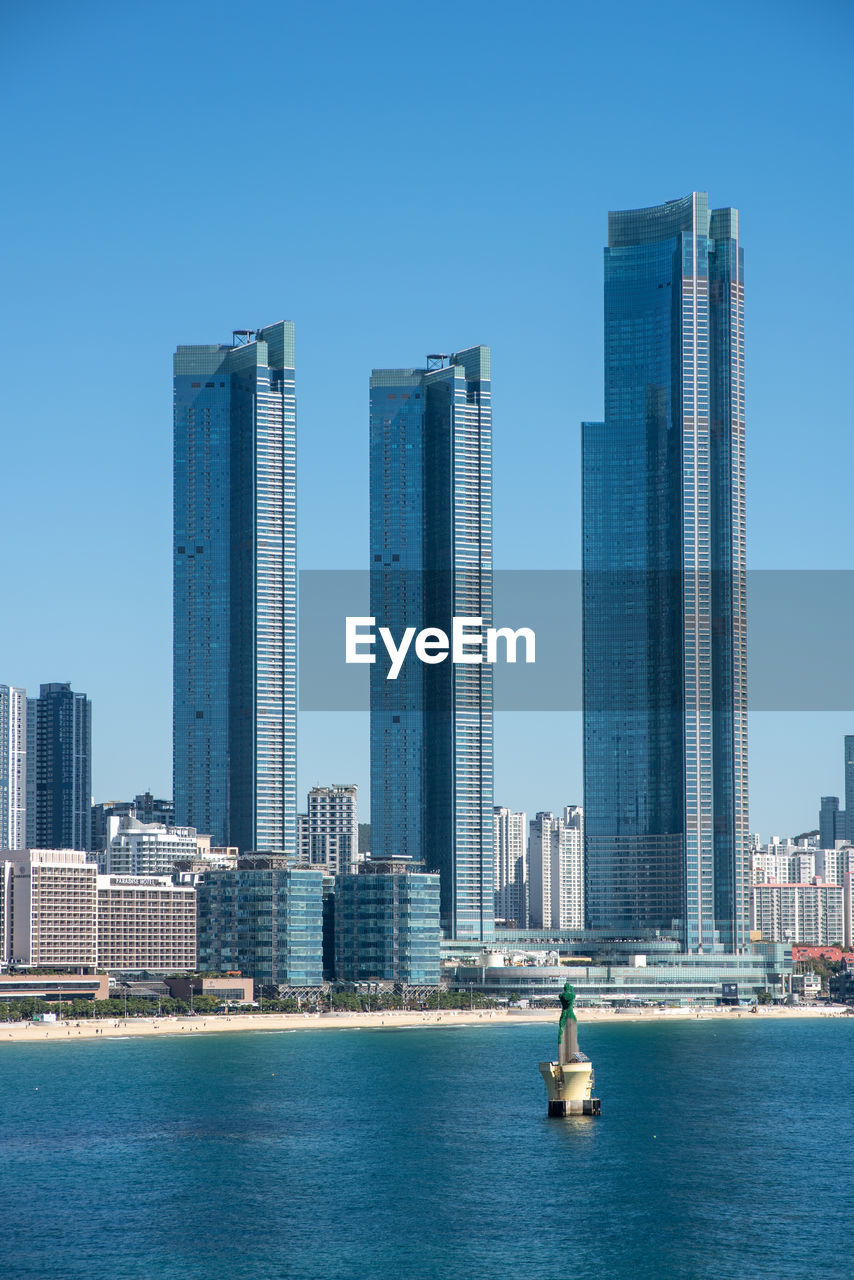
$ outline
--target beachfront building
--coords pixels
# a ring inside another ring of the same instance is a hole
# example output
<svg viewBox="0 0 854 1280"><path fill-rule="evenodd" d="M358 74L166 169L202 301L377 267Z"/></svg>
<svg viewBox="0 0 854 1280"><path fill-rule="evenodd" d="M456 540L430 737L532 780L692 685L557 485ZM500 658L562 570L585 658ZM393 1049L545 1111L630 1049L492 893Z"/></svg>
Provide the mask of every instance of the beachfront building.
<svg viewBox="0 0 854 1280"><path fill-rule="evenodd" d="M416 986L438 985L440 977L440 897L439 876L412 865L405 859L364 862L357 873L340 875L335 879L334 921L335 975L337 981L355 983L376 981Z"/></svg>
<svg viewBox="0 0 854 1280"><path fill-rule="evenodd" d="M98 875L97 880L97 951L99 968L109 971L132 972L137 971L170 972L196 969L196 893L194 887L174 884L168 876Z"/></svg>
<svg viewBox="0 0 854 1280"><path fill-rule="evenodd" d="M737 209L709 210L707 194L697 191L659 206L609 213L605 269L605 421L583 423L583 598L586 909L588 927L622 936L673 936L686 952L740 952L748 943L750 879L748 858L744 342L743 262Z"/></svg>
<svg viewBox="0 0 854 1280"><path fill-rule="evenodd" d="M239 971L261 985L318 986L322 984L322 917L323 871L290 867L283 859L269 858L266 865L208 872L198 887L198 966L201 971L224 972Z"/></svg>
<svg viewBox="0 0 854 1280"><path fill-rule="evenodd" d="M3 895L2 952L0 959L18 965L45 968L94 968L97 963L97 863L88 860L85 852L72 850L33 850L13 852L0 851Z"/></svg>

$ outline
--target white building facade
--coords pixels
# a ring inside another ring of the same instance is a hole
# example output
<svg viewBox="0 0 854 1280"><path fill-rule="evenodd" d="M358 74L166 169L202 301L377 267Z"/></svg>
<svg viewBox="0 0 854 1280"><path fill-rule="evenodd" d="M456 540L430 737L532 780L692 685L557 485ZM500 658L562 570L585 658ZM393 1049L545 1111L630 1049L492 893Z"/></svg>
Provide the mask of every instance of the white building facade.
<svg viewBox="0 0 854 1280"><path fill-rule="evenodd" d="M816 945L842 945L844 936L843 890L841 885L827 884L817 879L812 883L767 883L754 884L751 899L753 929L760 931L763 941Z"/></svg>
<svg viewBox="0 0 854 1280"><path fill-rule="evenodd" d="M168 876L143 876L99 875L97 879L97 927L98 965L102 970L130 972L139 971L171 972L175 970L195 971L196 965L196 892L192 886L174 884Z"/></svg>
<svg viewBox="0 0 854 1280"><path fill-rule="evenodd" d="M3 876L4 898L4 960L27 966L50 968L93 968L97 963L97 863L87 860L86 852L69 850L25 850L10 858L1 857L6 864Z"/></svg>
<svg viewBox="0 0 854 1280"><path fill-rule="evenodd" d="M27 726L27 702L26 689L0 684L0 849L22 850L26 844Z"/></svg>
<svg viewBox="0 0 854 1280"><path fill-rule="evenodd" d="M336 784L328 787L314 786L307 795L307 813L297 815L297 834L298 860L301 864L325 867L331 875L355 873L358 868L358 789L356 785Z"/></svg>
<svg viewBox="0 0 854 1280"><path fill-rule="evenodd" d="M210 848L210 837L199 837L194 827L171 827L158 823L146 824L131 816L108 818L108 839L106 849L98 855L99 870L103 874L133 876L151 876L170 875L176 862L182 861L191 862Z"/></svg>
<svg viewBox="0 0 854 1280"><path fill-rule="evenodd" d="M528 875L529 879L528 912L529 928L580 929L584 927L584 837L583 808L579 806L566 806L562 818L542 811L531 821L528 852Z"/></svg>
<svg viewBox="0 0 854 1280"><path fill-rule="evenodd" d="M527 820L525 812L513 812L509 808L496 806L494 810L494 875L495 915L497 920L503 920L508 927L527 928L528 910Z"/></svg>

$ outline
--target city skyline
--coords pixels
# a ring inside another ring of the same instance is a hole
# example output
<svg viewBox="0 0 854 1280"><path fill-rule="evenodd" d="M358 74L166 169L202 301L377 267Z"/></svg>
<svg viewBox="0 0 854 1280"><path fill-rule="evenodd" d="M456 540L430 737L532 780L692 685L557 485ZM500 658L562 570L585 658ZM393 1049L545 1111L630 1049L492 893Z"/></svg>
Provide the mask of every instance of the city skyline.
<svg viewBox="0 0 854 1280"><path fill-rule="evenodd" d="M68 680L87 691L96 709L95 798L170 791L171 423L163 360L179 341L228 341L232 328L287 314L299 323L302 566L363 567L367 461L364 445L364 373L376 360L404 364L443 333L457 349L485 337L501 372L500 412L495 421L496 564L500 567L578 566L580 490L576 422L601 413L601 247L606 209L645 205L701 185L738 208L750 243L748 553L755 568L831 568L849 565L846 480L854 455L843 377L849 269L826 236L792 236L813 217L815 191L844 208L852 175L839 161L851 129L846 60L852 14L826 5L795 22L773 20L763 6L738 14L742 57L734 60L725 28L666 4L660 8L656 46L670 64L668 91L649 92L648 71L637 55L638 11L618 3L607 32L596 15L553 6L540 24L522 28L500 5L488 9L489 55L473 63L462 44L449 49L438 72L414 11L368 26L358 11L338 13L334 29L304 5L271 15L264 48L218 13L197 21L191 9L168 13L155 1L142 24L130 12L55 12L46 28L24 10L8 17L25 55L8 67L9 89L28 125L9 140L20 195L2 211L12 258L2 350L14 375L7 378L9 526L27 530L27 554L10 562L6 596L16 621L0 639L1 679L34 691L43 680ZM835 789L837 742L854 718L841 712L751 715L751 825L767 832L813 828L816 795ZM516 810L554 809L581 792L581 715L497 714L497 796ZM392 200L378 200L378 136L398 155L418 141L457 136L462 121L478 140L478 180L427 201L419 184L400 182ZM367 716L303 715L299 791L335 776L359 782L368 808ZM205 148L176 146L175 113L156 86L178 84L190 139L218 121L222 142L266 174L250 227L282 226L285 255L253 255L241 184L214 182ZM699 69L681 54L696 44L715 68L716 127L698 148L695 123L672 110L673 99L692 95ZM48 319L63 334L47 379L38 341ZM269 165L269 139L277 129L289 138L287 165ZM293 50L292 73L283 85L274 51L283 38ZM93 335L117 354L99 362L96 393L90 364ZM385 59L383 82L364 80L364 60ZM409 91L417 74L443 90L427 99ZM266 128L247 133L245 104L254 101ZM603 97L599 81L607 63L621 92ZM418 306L401 305L391 263ZM133 67L110 55L113 48L138 50ZM844 595L833 603L845 628L849 609ZM573 75L565 75L566 48L574 50Z"/></svg>

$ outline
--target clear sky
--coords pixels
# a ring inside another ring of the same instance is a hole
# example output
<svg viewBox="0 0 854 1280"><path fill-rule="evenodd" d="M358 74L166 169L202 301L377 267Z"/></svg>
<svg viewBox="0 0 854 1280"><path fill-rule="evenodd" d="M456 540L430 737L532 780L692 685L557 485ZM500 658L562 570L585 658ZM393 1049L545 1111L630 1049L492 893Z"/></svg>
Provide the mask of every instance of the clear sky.
<svg viewBox="0 0 854 1280"><path fill-rule="evenodd" d="M608 209L641 206L708 189L712 206L739 206L746 263L749 554L752 568L847 568L851 563L851 79L853 8L846 0L722 0L706 8L673 3L543 3L296 0L253 6L182 0L136 4L51 1L2 7L4 135L3 498L5 542L0 681L28 686L64 679L93 698L95 799L122 798L144 788L171 795L171 354L176 344L229 341L232 329L295 320L300 446L300 563L306 568L364 568L367 554L367 381L371 367L420 364L427 352L487 343L493 347L496 565L506 568L577 568L580 549L579 420L602 416L602 256ZM840 790L842 733L854 730L854 707L831 715L765 713L751 717L751 825L765 834L815 826L819 793ZM496 801L532 811L581 801L580 716L504 713L498 724ZM301 717L301 791L318 781L368 781L366 716L315 713ZM822 617L781 619L781 625L833 626L833 600Z"/></svg>

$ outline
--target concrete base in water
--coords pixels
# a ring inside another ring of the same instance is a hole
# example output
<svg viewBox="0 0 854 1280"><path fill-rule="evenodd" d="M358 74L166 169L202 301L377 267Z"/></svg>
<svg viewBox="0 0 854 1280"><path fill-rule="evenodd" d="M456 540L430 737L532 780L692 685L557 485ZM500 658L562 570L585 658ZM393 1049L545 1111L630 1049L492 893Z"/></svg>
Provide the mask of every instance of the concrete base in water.
<svg viewBox="0 0 854 1280"><path fill-rule="evenodd" d="M540 1062L539 1068L546 1084L548 1099L548 1112L549 1116L586 1115L601 1115L601 1100L592 1097L593 1077L592 1063L588 1061L566 1062Z"/></svg>
<svg viewBox="0 0 854 1280"><path fill-rule="evenodd" d="M561 1118L571 1115L586 1115L597 1116L601 1115L601 1099L590 1097L592 1098L548 1101L548 1116Z"/></svg>

